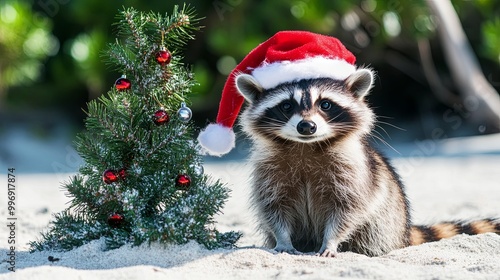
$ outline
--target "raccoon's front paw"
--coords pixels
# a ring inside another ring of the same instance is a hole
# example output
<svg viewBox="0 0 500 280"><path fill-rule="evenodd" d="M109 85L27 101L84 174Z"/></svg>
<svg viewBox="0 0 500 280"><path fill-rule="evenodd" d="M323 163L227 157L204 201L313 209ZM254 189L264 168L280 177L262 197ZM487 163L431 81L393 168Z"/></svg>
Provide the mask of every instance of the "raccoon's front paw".
<svg viewBox="0 0 500 280"><path fill-rule="evenodd" d="M302 253L298 251L294 248L291 246L280 246L278 245L272 249L278 253L286 253L294 255L301 255Z"/></svg>
<svg viewBox="0 0 500 280"><path fill-rule="evenodd" d="M318 252L318 254L316 255L323 257L328 257L326 258L330 257L333 258L337 256L337 252L332 250L326 249L325 250L321 252L322 251Z"/></svg>

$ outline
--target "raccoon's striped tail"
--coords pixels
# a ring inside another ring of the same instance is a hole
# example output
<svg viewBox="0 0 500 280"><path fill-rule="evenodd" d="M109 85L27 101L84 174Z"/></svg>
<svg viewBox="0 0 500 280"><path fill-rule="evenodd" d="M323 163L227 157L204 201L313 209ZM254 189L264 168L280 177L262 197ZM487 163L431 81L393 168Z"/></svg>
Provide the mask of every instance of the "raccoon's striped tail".
<svg viewBox="0 0 500 280"><path fill-rule="evenodd" d="M463 233L473 235L484 233L495 233L500 234L500 219L484 219L480 220L472 221L444 222L428 226L412 226L410 234L410 245L418 245L423 243L436 241Z"/></svg>

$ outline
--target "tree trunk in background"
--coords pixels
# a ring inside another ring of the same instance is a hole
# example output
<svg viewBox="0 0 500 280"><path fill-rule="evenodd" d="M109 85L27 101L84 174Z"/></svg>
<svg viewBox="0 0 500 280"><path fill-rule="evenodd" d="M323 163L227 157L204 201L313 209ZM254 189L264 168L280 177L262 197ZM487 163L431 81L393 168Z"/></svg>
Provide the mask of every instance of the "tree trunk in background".
<svg viewBox="0 0 500 280"><path fill-rule="evenodd" d="M461 95L465 109L471 113L471 117L473 121L485 126L488 132L500 132L500 97L497 92L488 82L483 74L472 49L467 39L463 30L457 14L454 9L450 0L427 0L427 3L433 13L438 19L438 32L443 48L444 53L454 81Z"/></svg>

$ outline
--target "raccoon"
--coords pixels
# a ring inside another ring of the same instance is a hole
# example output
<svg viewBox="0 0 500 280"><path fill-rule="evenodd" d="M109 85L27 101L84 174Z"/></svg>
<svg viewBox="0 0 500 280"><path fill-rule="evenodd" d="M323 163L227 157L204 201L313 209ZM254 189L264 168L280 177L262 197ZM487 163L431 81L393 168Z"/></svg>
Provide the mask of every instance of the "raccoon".
<svg viewBox="0 0 500 280"><path fill-rule="evenodd" d="M364 99L373 86L374 74L370 69L360 68L343 80L327 78L301 79L284 83L269 89L264 89L252 75L239 73L235 78L236 88L246 101L247 105L240 117L240 126L253 142L251 157L253 165L251 198L260 229L265 237L265 245L275 251L296 254L312 252L325 257L334 257L338 252L349 251L372 256L385 254L392 250L452 236L461 233L476 234L486 232L500 233L499 220L487 219L469 223L454 222L437 224L432 226L411 226L409 203L402 183L398 175L387 159L370 144L369 139L376 117Z"/></svg>

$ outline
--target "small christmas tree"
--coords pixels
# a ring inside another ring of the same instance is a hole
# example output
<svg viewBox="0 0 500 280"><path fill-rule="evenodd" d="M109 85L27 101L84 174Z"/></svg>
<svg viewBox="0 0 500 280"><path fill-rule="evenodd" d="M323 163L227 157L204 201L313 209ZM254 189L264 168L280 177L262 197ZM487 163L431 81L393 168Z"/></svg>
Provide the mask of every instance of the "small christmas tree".
<svg viewBox="0 0 500 280"><path fill-rule="evenodd" d="M31 250L68 250L96 239L105 238L107 249L116 248L128 243L139 244L153 241L181 244L193 239L209 248L233 246L240 236L238 232L219 233L214 227L213 216L219 212L228 196L228 190L219 181L213 182L203 173L202 160L196 141L192 138L191 111L187 106L187 96L195 82L190 72L181 61L179 50L198 28L191 9L175 7L170 16L127 9L120 12L118 26L119 36L125 38L110 45L106 53L109 63L124 75L118 79L108 94L88 103L86 130L76 138L76 149L85 161L78 174L72 177L63 187L72 199L67 209L55 215L48 231L42 234L42 241L30 242Z"/></svg>

